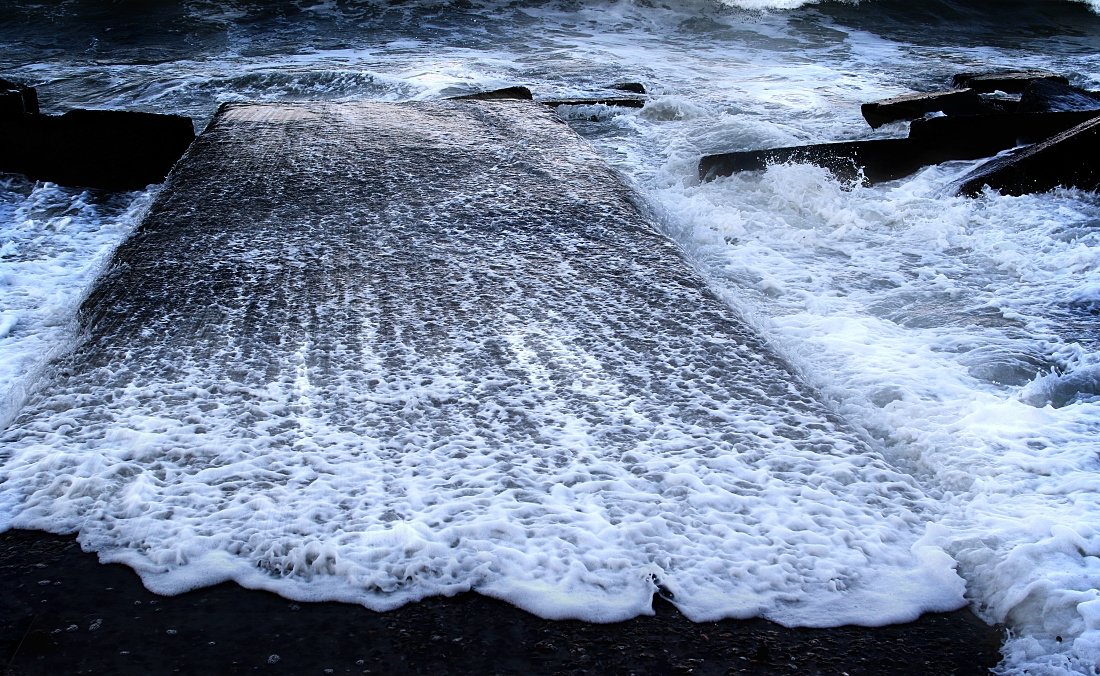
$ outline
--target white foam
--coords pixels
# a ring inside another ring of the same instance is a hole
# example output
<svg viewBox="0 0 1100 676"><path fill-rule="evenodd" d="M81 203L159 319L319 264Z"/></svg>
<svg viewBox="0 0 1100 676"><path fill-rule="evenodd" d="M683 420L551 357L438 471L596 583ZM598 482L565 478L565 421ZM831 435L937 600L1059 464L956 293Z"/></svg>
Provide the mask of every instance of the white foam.
<svg viewBox="0 0 1100 676"><path fill-rule="evenodd" d="M301 599L355 601L381 611L428 596L473 589L549 617L609 622L651 612L651 595L660 589L692 620L762 616L793 626L894 623L963 604L963 585L949 556L920 540L938 505L819 406L772 354L703 288L672 245L648 228L589 151L539 106L487 105L474 113L452 105L326 107L313 103L309 115L228 112L222 120L242 136L219 130L227 159L215 184L197 167L208 220L193 224L167 203L147 231L121 254L127 271L110 281L91 314L92 333L5 434L6 521L16 527L79 532L83 545L134 567L153 590L171 594L227 579ZM268 158L269 144L328 143L336 133L342 150L308 166L308 202L270 213L241 209L239 195L218 196L218 185L258 191L251 153ZM415 167L422 180L351 194L339 179L359 163L388 163L385 176ZM439 157L447 157L446 174L428 171ZM215 249L218 257L195 259L190 251ZM163 264L173 267L171 284L162 284Z"/></svg>
<svg viewBox="0 0 1100 676"><path fill-rule="evenodd" d="M10 423L47 361L67 347L74 337L76 309L113 250L134 226L148 203L148 196L96 200L90 194L45 183L34 184L18 179L8 179L0 183L0 351L0 429Z"/></svg>
<svg viewBox="0 0 1100 676"><path fill-rule="evenodd" d="M822 0L717 0L721 3L734 8L750 10L789 10L815 4Z"/></svg>
<svg viewBox="0 0 1100 676"><path fill-rule="evenodd" d="M925 542L943 548L959 562L969 597L988 620L1006 623L1016 632L1006 651L1013 668L1090 667L1100 656L1092 610L1100 577L1095 562L1100 553L1094 527L1100 517L1096 439L1100 437L1097 339L1086 321L1061 323L1075 297L1091 303L1100 262L1097 234L1088 225L1100 217L1100 201L1073 192L1014 199L990 195L976 201L944 197L938 192L955 170L931 168L915 179L872 189L844 187L820 169L796 164L701 185L671 181L653 190L653 202L666 208L671 227L719 287L749 315L842 412L872 434L895 464L908 467L949 506Z"/></svg>
<svg viewBox="0 0 1100 676"><path fill-rule="evenodd" d="M460 494L417 478L420 466L395 465L411 513L449 523L471 511L470 530L424 529L367 506L355 536L274 533L351 489L328 474L356 476L315 448L317 431L340 450L359 446L382 467L388 444L416 445L417 434L339 436L333 423L308 414L326 396L301 359L271 391L210 382L193 363L175 380L151 383L186 401L232 396L233 405L161 415L123 413L90 454L68 435L80 426L62 401L41 446L21 450L26 480L46 484L51 499L73 508L60 519L23 522L83 531L86 544L142 571L149 584L170 592L229 578L301 598L362 598L346 590L397 581L409 560L433 560L441 541L506 542L520 553L472 549L455 567L416 572L432 582L371 596L375 605L475 587L551 616L580 615L569 592L592 581L585 556L603 557L608 609L598 620L646 611L655 574L696 617L761 613L791 622L785 602L828 624L853 618L819 609L832 594L829 566L860 579L873 597L872 568L837 553L818 571L804 571L778 553L787 545L813 560L820 545L846 552L841 530L870 529L866 543L885 561L912 561L921 572L908 604L868 612L860 621L909 617L915 608L948 606L959 597L949 566L957 565L975 610L1012 627L1004 671L1091 669L1100 653L1095 606L1097 382L1097 201L1067 190L1044 196L958 200L937 192L971 165L953 164L877 189L843 187L812 166L783 167L700 186L693 178L700 153L867 137L857 104L920 87L943 86L952 72L985 67L1053 67L1095 87L1100 64L1088 37L1035 34L1022 45L938 47L943 40L894 28L888 37L822 17L827 9L758 11L783 4L686 2L659 8L629 3L491 5L480 25L447 25L449 14L428 3L406 3L375 25L357 7L321 2L305 13L352 27L341 35L351 46L325 51L243 31L224 15L230 42L223 55L130 67L89 63L84 54L11 68L46 85L47 105L134 106L209 117L220 100L298 98L420 100L519 82L550 99L585 94L615 81L643 80L656 96L643 111L564 111L665 218L664 227L690 254L718 292L757 326L917 490L920 518L903 519L901 542L878 537L883 522L857 510L801 530L774 520L694 546L672 519L634 525L606 542L578 538L561 548L507 529L492 505L521 505L519 488L495 504L491 469L458 462L486 445L473 438L435 452L455 455L453 470L485 494ZM83 291L56 267L39 277L7 273L27 299L40 292L59 310L40 320L22 306L5 305L0 324L4 359L59 349L75 300ZM591 365L593 356L559 347L572 339L541 327L518 327L508 349L531 383L548 383L546 353L574 359L615 421L648 424ZM359 405L413 411L455 396L469 385L459 368L453 375L413 386L388 380ZM757 480L745 467L692 467L686 476L669 476L668 457L680 448L667 439L634 464L661 476L660 489L693 493L708 475ZM547 524L564 514L572 532L602 532L582 494L534 484L522 488L544 498ZM593 458L580 475L553 479L592 487L619 478L645 510L655 489L615 473L621 458ZM592 446L591 428L549 407L542 418L557 444ZM254 436L308 451L301 461L265 460L266 443L227 434L237 414L252 423ZM226 559L218 526L256 528L245 555L264 566L240 566L240 551ZM712 602L712 565L740 572L738 602ZM118 524L147 522L154 533L189 499L190 490L199 506L162 541ZM79 210L35 220L82 232L100 227ZM778 487L745 509L760 515L788 508ZM27 507L8 485L0 494L0 514L10 518ZM772 564L754 567L720 546L726 537ZM854 505L872 495L844 487L841 470L821 470ZM684 557L657 559L638 552L656 539ZM207 480L254 497L226 502ZM764 535L782 527L800 537L768 545ZM845 16L872 16L884 7L866 1ZM189 450L150 468L180 438ZM22 246L17 238L0 244L0 263ZM112 500L109 512L88 505L98 490ZM428 501L433 493L453 501L457 516ZM90 256L100 244L74 238L71 245ZM377 556L376 568L343 564ZM339 541L332 574L330 536ZM93 533L104 518L113 531ZM877 135L903 134L899 125Z"/></svg>

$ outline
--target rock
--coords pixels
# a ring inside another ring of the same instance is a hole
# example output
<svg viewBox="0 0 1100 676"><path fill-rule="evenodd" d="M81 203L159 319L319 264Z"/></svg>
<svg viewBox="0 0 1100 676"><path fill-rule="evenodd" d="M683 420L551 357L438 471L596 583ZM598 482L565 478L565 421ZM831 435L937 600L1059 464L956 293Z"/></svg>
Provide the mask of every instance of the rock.
<svg viewBox="0 0 1100 676"><path fill-rule="evenodd" d="M1042 148L1076 128L1053 149L1041 151L1040 159L1032 159L1033 150L1015 154L1006 168L991 162L989 171L997 170L997 185L1026 192L1052 185L1092 186L1096 172L1061 148L1078 148L1089 154L1093 137L1087 125L1100 118L1100 93L1071 87L1064 78L1048 71L1027 71L956 75L953 85L965 88L952 91L909 94L861 106L864 117L874 129L892 120L912 119L908 138L819 144L705 156L699 162L699 178L704 181L742 171L762 170L775 163L803 162L825 167L842 180L860 180L870 184L901 178L928 164L988 157L1021 144L1038 143ZM1069 169L1064 176L1058 175L1056 162L1047 161L1046 157L1059 157ZM918 119L927 113L938 111L946 115ZM986 180L983 173L969 178ZM1018 97L1004 94L1024 92Z"/></svg>
<svg viewBox="0 0 1100 676"><path fill-rule="evenodd" d="M790 162L814 164L829 169L841 180L863 180L872 183L895 179L910 174L921 166L920 162L913 163L916 157L909 139L887 139L820 144L704 156L699 162L699 178L706 181L744 171L754 171L766 169L770 165Z"/></svg>
<svg viewBox="0 0 1100 676"><path fill-rule="evenodd" d="M955 186L954 192L961 195L976 196L987 186L1007 195L1018 195L1049 190L1059 186L1091 190L1100 189L1100 166L1095 159L1100 150L1100 117L1096 117L1048 139L986 163L960 180Z"/></svg>
<svg viewBox="0 0 1100 676"><path fill-rule="evenodd" d="M1020 93L1031 83L1038 80L1051 80L1063 83L1068 83L1067 79L1050 71L1040 70L1015 71L984 73L961 73L954 76L951 85L956 88L969 88L979 92L1003 91L1009 93Z"/></svg>
<svg viewBox="0 0 1100 676"><path fill-rule="evenodd" d="M526 87L522 86L514 86L500 89L458 96L449 98L453 100L533 100L532 92Z"/></svg>
<svg viewBox="0 0 1100 676"><path fill-rule="evenodd" d="M13 115L32 114L39 114L39 109L37 94L35 88L19 84L11 81L0 79L0 119Z"/></svg>
<svg viewBox="0 0 1100 676"><path fill-rule="evenodd" d="M979 94L980 108L978 114L1012 113L1017 112L1020 99L1019 94L1008 94L1001 92L984 92Z"/></svg>
<svg viewBox="0 0 1100 676"><path fill-rule="evenodd" d="M946 114L981 113L981 102L976 91L968 89L937 92L908 94L861 105L861 112L871 128L877 128L886 123L898 120L909 120L918 118L929 112L941 111Z"/></svg>
<svg viewBox="0 0 1100 676"><path fill-rule="evenodd" d="M842 180L858 180L872 184L904 177L925 166L953 160L968 160L991 156L1020 144L1042 141L1100 115L1099 111L1092 111L945 116L915 120L911 123L909 138L829 143L705 156L700 160L699 177L705 181L743 171L762 170L772 163L803 162L825 167Z"/></svg>
<svg viewBox="0 0 1100 676"><path fill-rule="evenodd" d="M83 109L70 111L60 116L26 115L0 120L0 171L22 173L32 179L50 181L65 185L113 190L134 190L162 181L194 139L194 130L190 118L137 112Z"/></svg>
<svg viewBox="0 0 1100 676"><path fill-rule="evenodd" d="M643 108L647 99L640 97L599 97L597 98L562 100L551 100L542 102L546 105L553 107L568 105L600 105L635 108Z"/></svg>
<svg viewBox="0 0 1100 676"><path fill-rule="evenodd" d="M1044 140L1099 115L1100 111L1079 111L1075 112L994 114L986 115L948 116L916 120L911 123L909 137L918 143L951 147L958 149L956 159L973 159L994 154L1021 144L1032 143Z"/></svg>
<svg viewBox="0 0 1100 676"><path fill-rule="evenodd" d="M1095 92L1075 87L1053 80L1036 80L1027 86L1021 96L1017 110L1019 112L1057 112L1095 110L1100 109L1100 92Z"/></svg>
<svg viewBox="0 0 1100 676"><path fill-rule="evenodd" d="M613 84L608 87L613 90L629 92L643 95L647 93L645 86L641 83L637 82L623 82L619 83Z"/></svg>

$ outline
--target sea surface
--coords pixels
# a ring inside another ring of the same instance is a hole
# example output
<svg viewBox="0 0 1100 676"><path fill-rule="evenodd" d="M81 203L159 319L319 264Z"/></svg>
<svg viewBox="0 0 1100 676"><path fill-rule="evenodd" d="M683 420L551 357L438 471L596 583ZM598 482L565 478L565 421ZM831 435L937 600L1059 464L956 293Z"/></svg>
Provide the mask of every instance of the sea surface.
<svg viewBox="0 0 1100 676"><path fill-rule="evenodd" d="M1079 86L1100 89L1100 5L1067 0L968 2L870 0L858 3L746 2L295 2L119 2L11 0L0 20L0 76L36 85L45 113L76 107L115 108L190 115L201 130L223 102L425 101L515 84L527 85L540 100L607 94L609 84L643 82L651 95L641 110L576 105L558 112L638 196L658 227L717 297L755 332L844 428L844 445L865 449L866 462L803 465L801 498L818 506L820 518L786 518L790 485L768 483L777 475L730 461L746 493L697 480L675 448L647 459L649 473L708 502L707 518L670 533L642 519L630 523L639 550L616 528L617 559L606 558L607 539L593 536L606 514L567 488L541 496L562 517L538 533L575 554L574 566L523 569L523 595L487 556L448 571L448 588L410 572L400 594L356 595L355 579L321 563L358 552L362 559L439 547L431 522L380 510L323 509L323 526L247 545L266 556L263 580L243 580L297 598L342 598L381 608L427 594L480 588L543 614L605 620L643 611L669 561L694 572L679 600L688 617L764 616L798 627L847 622L875 625L967 603L983 618L1009 627L1002 672L1096 673L1100 653L1100 196L1071 190L1019 197L954 198L945 188L977 163L953 161L874 188L847 184L810 165L786 165L700 184L695 167L701 154L825 141L903 136L904 124L868 130L858 105L904 92L943 88L958 71L1036 67L1058 71ZM28 451L20 415L52 396L54 361L82 344L78 310L110 259L156 198L158 187L127 194L101 194L3 175L0 179L0 427L0 528L39 526L74 532L105 559L130 562L152 588L174 591L224 580L233 555L202 533L201 512L173 493L183 524L162 518L173 537L151 531L129 550L103 528L103 514L121 514L180 487L173 476L143 471L138 450L155 446L163 421L117 430L112 442L129 453L125 472L106 464L115 450L77 447L72 429L51 429ZM884 579L903 580L905 564L913 573L896 602L830 615L826 600ZM690 535L741 532L750 523L754 549L735 573ZM490 513L513 496L508 477L461 458L447 473L475 473ZM466 537L505 541L523 554L524 536L505 520L474 523ZM342 487L333 482L271 507L307 509L294 499L316 494L316 509ZM609 588L630 596L604 614L583 599L607 599ZM581 443L584 428L564 429L553 441L566 451ZM289 467L299 450L268 444L263 453ZM897 490L853 490L873 475ZM351 554L343 549L353 516L360 538ZM112 491L99 491L93 480L109 471ZM604 392L609 415L626 416ZM682 390L704 386L685 374ZM240 485L259 486L264 469Z"/></svg>

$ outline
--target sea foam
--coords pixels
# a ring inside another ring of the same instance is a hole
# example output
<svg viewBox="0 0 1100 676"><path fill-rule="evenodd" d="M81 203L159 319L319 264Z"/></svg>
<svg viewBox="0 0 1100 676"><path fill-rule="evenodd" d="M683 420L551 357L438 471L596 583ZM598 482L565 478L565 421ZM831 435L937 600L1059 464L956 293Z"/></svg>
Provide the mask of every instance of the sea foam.
<svg viewBox="0 0 1100 676"><path fill-rule="evenodd" d="M650 612L653 593L665 595L693 620L763 616L790 625L884 624L962 605L964 587L950 556L922 539L939 506L840 422L705 285L631 204L628 192L551 113L533 104L362 104L232 107L209 129L84 306L88 339L57 366L4 436L7 526L78 532L83 545L135 568L152 590L171 594L229 579L298 599L354 601L381 610L427 596L474 589L543 615L608 622ZM302 190L308 199L269 200L280 188Z"/></svg>
<svg viewBox="0 0 1100 676"><path fill-rule="evenodd" d="M249 5L189 3L186 41L151 38L152 30L90 33L80 6L42 23L38 4L13 0L1 65L8 75L37 83L46 106L124 107L191 114L202 128L220 102L241 99L426 100L507 84L528 83L540 98L567 98L600 92L612 82L643 81L653 97L648 110L563 110L563 114L644 197L717 295L766 338L842 422L840 442L871 450L913 498L896 541L868 549L947 574L941 551L954 558L973 608L989 620L1010 623L1004 672L1092 671L1099 655L1094 607L1096 386L1097 204L1094 196L1064 191L1017 199L987 194L970 203L938 192L973 165L953 163L873 190L838 183L814 167L789 166L700 187L695 166L701 153L904 134L903 125L868 131L858 104L916 89L947 87L954 72L988 68L1054 68L1078 85L1097 88L1096 20L1078 3L824 3L783 11L744 10L712 2L646 3L338 3L268 14ZM291 595L338 598L355 584L327 571L365 553L408 546L416 561L433 560L436 544L397 508L368 506L410 503L412 516L428 514L432 490L466 508L456 518L486 541L519 542L497 508L547 493L546 505L592 498L557 492L534 481L543 469L509 461L528 482L509 487L479 477L514 470L497 463L477 473L468 458L509 438L510 412L532 410L554 439L529 448L604 443L588 422L547 404L554 373L568 365L596 390L594 411L636 432L664 418L622 404L620 380L596 368L610 351L583 346L556 321L528 323L517 317L508 336L492 343L525 374L489 381L459 361L444 378L359 380L358 371L404 368L418 374L446 362L424 350L362 356L346 378L317 379L317 346L304 339L270 363L244 338L223 359L248 368L222 377L184 354L160 375L125 361L31 415L51 421L8 448L38 469L0 489L0 512L10 517L26 509L24 488L41 483L60 496L38 504L72 506L51 528L90 530L83 541L115 560L125 560L168 591L235 577ZM679 570L713 571L677 577L651 554L673 526L637 526L608 545L577 537L542 559L559 580L604 580L560 563L592 549L629 573L610 607L643 609L658 586L685 597L676 580L705 580L728 564L743 585L762 568L784 598L752 588L735 614L759 602L762 614L835 592L778 558L787 546L810 558L827 548L826 567L858 566L841 531L879 523L858 506L851 516L759 523L743 534L719 534L754 546L755 570L743 555L686 549ZM438 454L455 459L468 493L447 485L448 464L420 484L421 468L400 463L393 446L414 447L435 432L424 425L359 434L452 401L456 395L498 401L497 433L459 416L453 429L479 432L456 446L404 457L426 466ZM87 293L91 272L32 278L22 267L19 287L68 298L38 324L27 310L5 304L3 355L32 353L9 341L33 336L43 355L72 345L76 299ZM663 436L644 457L598 456L580 464L582 485L594 486L597 467L631 466L660 480L628 485L637 496L719 491L687 481L708 471L751 484L765 476L745 466L677 469L679 446ZM324 444L334 438L401 480L362 498L360 484L373 480L309 453L305 468L266 453L266 443L310 450L319 428ZM315 483L322 500L361 500L369 536L328 537L309 522L329 515L287 497ZM80 208L31 220L70 218L63 231L114 230L110 238L70 240L44 229L43 249L113 246L128 229L112 215ZM441 573L426 589L487 588L498 573L470 555L451 584ZM523 577L529 569L516 563L515 597L546 615L564 595ZM162 540L125 527L149 517L155 534L188 502L187 488L209 513L185 512L179 531ZM148 330L168 347L216 335L165 319ZM247 509L256 515L240 554L219 550L220 525L244 520ZM317 266L308 235L284 241L279 264ZM781 504L777 492L740 499L749 514L813 505L808 496ZM227 257L227 270L259 275L273 262L250 256L245 241ZM313 411L337 400L374 411L367 418L319 418ZM839 480L821 485L854 506L879 494ZM589 508L565 510L564 526L531 528L532 535L579 532ZM373 311L342 318L323 303L298 321L373 321ZM8 215L58 189L12 191ZM117 381L134 383L104 409L103 391ZM752 416L718 399L713 405L738 421ZM383 581L404 580L401 568L379 563ZM779 522L802 540L765 538ZM497 385L523 382L508 403ZM683 498L650 508L676 515ZM280 312L277 294L253 311ZM110 513L94 506L97 494L112 502ZM33 388L37 375L7 381ZM798 472L776 475L805 487ZM281 518L298 531L276 531Z"/></svg>
<svg viewBox="0 0 1100 676"><path fill-rule="evenodd" d="M871 189L841 185L817 167L776 165L765 173L719 180L713 184L657 188L654 199L669 208L673 230L730 301L750 306L744 313L844 415L878 439L888 458L936 490L945 507L924 541L952 554L977 610L990 620L1008 624L1016 633L1005 649L1013 668L1088 670L1096 659L1097 560L1100 544L1094 525L1100 516L1096 438L1100 438L1097 335L1092 327L1068 320L1072 298L1081 297L1087 307L1100 264L1095 230L1080 227L1100 217L1100 202L1071 192L1049 197L1004 198L991 194L972 202L935 193L954 169L933 169L912 180Z"/></svg>
<svg viewBox="0 0 1100 676"><path fill-rule="evenodd" d="M48 360L64 351L75 338L75 312L92 279L96 277L119 242L133 228L149 201L148 195L128 195L104 198L47 183L36 184L13 177L0 182L0 325L0 428L12 420Z"/></svg>

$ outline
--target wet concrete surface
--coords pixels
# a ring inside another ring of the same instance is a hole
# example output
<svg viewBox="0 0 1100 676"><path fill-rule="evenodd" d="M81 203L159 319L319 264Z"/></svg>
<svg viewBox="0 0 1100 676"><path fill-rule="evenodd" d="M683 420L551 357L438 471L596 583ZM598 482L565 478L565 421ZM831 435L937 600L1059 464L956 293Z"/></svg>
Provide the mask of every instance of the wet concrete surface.
<svg viewBox="0 0 1100 676"><path fill-rule="evenodd" d="M470 522L519 487L533 495L515 504L515 523L531 523L512 548L561 545L560 529L538 527L556 485L604 479L587 466L622 475L621 455L665 434L671 445L653 447L654 464L697 452L724 464L706 476L726 482L734 458L752 472L775 465L776 481L741 482L728 490L744 508L706 511L797 562L813 555L798 538L780 544L767 524L780 488L799 499L807 480L852 513L818 526L838 542L885 542L899 535L890 514L918 523L919 491L869 450L705 284L634 203L632 194L584 145L537 104L452 102L419 106L230 106L200 140L82 309L88 339L53 369L4 438L9 489L26 497L17 525L83 534L83 540L156 576L165 561L185 560L194 533L242 554L228 579L293 583L297 593L332 570L295 571L292 554L314 536L337 543L346 533L382 531L395 517L428 523L441 540L451 521L419 509L417 495L430 495L443 511L466 499ZM878 628L790 629L762 620L691 623L665 600L655 599L654 615L614 624L543 620L504 602L471 593L426 599L383 613L344 603L304 603L226 583L168 597L148 592L130 567L101 564L71 538L16 530L0 534L0 659L12 674L285 673L622 673L975 674L997 664L1002 634L965 611L926 615L915 623ZM722 553L727 568L757 563L743 537L704 538L685 529L697 513L678 514L682 484L661 485L643 464L621 480L645 499L595 490L610 520L643 517L654 523L676 520L668 583L690 587L693 562ZM483 589L530 573L523 565L482 574L454 564L506 546L505 535L466 529L442 555L425 556L414 589ZM572 461L573 443L556 432L563 412L584 417L600 456ZM501 482L481 482L446 442L476 437ZM387 570L380 556L406 571L408 552L397 546L359 561L363 580ZM286 524L329 506L286 548ZM634 429L615 417L624 400L648 417ZM650 555L633 541L594 543L636 558ZM859 482L825 480L850 457ZM237 504L259 497L272 500L241 522ZM422 399L405 395L423 380L439 384ZM844 569L874 582L871 562ZM152 477L149 493L130 491L137 477ZM796 591L819 582L792 574ZM482 486L484 500L471 502L468 487ZM591 535L584 520L566 535ZM323 468L300 476L305 459ZM569 564L570 547L550 552ZM839 591L828 603L858 598ZM148 431L118 440L122 429Z"/></svg>
<svg viewBox="0 0 1100 676"><path fill-rule="evenodd" d="M191 148L81 308L82 343L48 367L15 422L0 434L0 473L15 527L80 534L92 550L137 569L151 588L165 594L231 580L291 597L355 602L383 611L411 600L474 588L543 615L605 622L633 617L648 608L654 591L669 589L688 616L705 620L749 611L793 624L906 621L923 609L945 610L962 604L949 563L915 559L912 546L937 508L912 477L893 467L816 397L758 333L717 296L595 151L545 107L529 101L226 104Z"/></svg>

